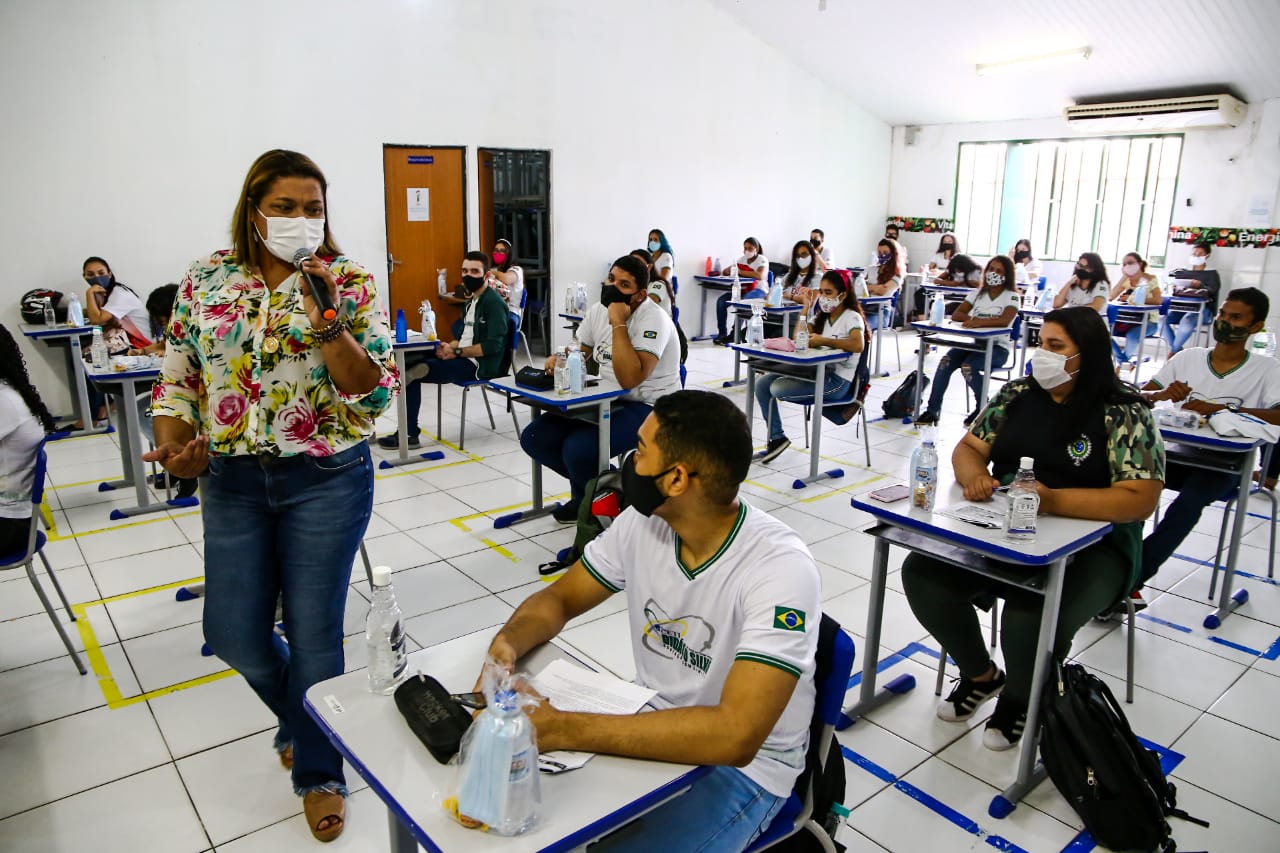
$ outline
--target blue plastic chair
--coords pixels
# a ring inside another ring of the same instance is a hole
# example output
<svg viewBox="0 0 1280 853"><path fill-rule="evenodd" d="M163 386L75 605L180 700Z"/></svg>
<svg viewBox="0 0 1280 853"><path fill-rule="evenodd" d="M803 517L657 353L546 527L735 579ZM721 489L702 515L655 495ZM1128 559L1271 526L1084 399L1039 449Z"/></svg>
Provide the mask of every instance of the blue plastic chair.
<svg viewBox="0 0 1280 853"><path fill-rule="evenodd" d="M55 434L47 437L40 445L37 453L32 490L32 513L27 546L20 552L0 555L0 571L23 567L39 599L81 675L86 674L87 670L61 623L34 570L33 563L35 557L39 557L71 621L77 621L67 598L43 551L47 538L41 527L40 521L47 465L46 443L51 439L65 437L61 434Z"/></svg>
<svg viewBox="0 0 1280 853"><path fill-rule="evenodd" d="M833 836L835 823L826 815L816 815L813 791L814 781L824 775L828 760L844 760L839 748L832 754L835 727L839 720L855 657L855 642L834 619L824 613L821 621L815 673L816 697L805 768L799 776L791 794L769 826L747 849L752 852L767 849L803 831L810 833L817 844L825 851L836 853Z"/></svg>

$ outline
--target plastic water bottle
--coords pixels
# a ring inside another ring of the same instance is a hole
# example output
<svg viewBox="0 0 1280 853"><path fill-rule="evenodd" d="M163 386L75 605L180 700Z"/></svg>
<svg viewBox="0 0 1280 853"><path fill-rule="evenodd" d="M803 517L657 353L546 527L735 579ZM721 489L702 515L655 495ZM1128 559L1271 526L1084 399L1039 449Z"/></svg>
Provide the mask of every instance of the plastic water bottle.
<svg viewBox="0 0 1280 853"><path fill-rule="evenodd" d="M912 477L912 505L928 512L933 510L936 497L938 474L938 456L933 432L929 429L922 437L921 445L913 452L911 461Z"/></svg>
<svg viewBox="0 0 1280 853"><path fill-rule="evenodd" d="M43 306L44 324L49 327L57 326L56 318L56 314L50 298L46 296L43 300Z"/></svg>
<svg viewBox="0 0 1280 853"><path fill-rule="evenodd" d="M93 367L95 371L106 371L109 367L109 357L103 335L103 331L101 326L94 326L92 336L90 352Z"/></svg>
<svg viewBox="0 0 1280 853"><path fill-rule="evenodd" d="M76 293L72 292L70 295L68 305L68 321L71 326L81 327L85 325L85 321L83 311L83 307Z"/></svg>
<svg viewBox="0 0 1280 853"><path fill-rule="evenodd" d="M585 374L585 365L580 345L574 336L566 361L566 368L568 379L568 391L572 394L581 394L584 388Z"/></svg>
<svg viewBox="0 0 1280 853"><path fill-rule="evenodd" d="M420 308L420 312L422 319L422 333L425 340L430 341L437 341L436 320L436 316L432 306L429 300L423 300Z"/></svg>
<svg viewBox="0 0 1280 853"><path fill-rule="evenodd" d="M780 307L782 303L782 298L783 290L781 277L776 277L768 292L766 303L769 307Z"/></svg>
<svg viewBox="0 0 1280 853"><path fill-rule="evenodd" d="M945 316L945 301L941 293L937 293L934 297L930 312L930 322L934 325L940 325L944 322Z"/></svg>
<svg viewBox="0 0 1280 853"><path fill-rule="evenodd" d="M438 287L438 296L444 296L448 294L447 273L445 269L438 269L437 287Z"/></svg>
<svg viewBox="0 0 1280 853"><path fill-rule="evenodd" d="M809 342L810 334L808 324L803 312L797 316L794 344L797 352L805 352L809 347Z"/></svg>
<svg viewBox="0 0 1280 853"><path fill-rule="evenodd" d="M457 801L458 812L486 825L493 833L504 836L519 835L535 827L538 821L541 803L537 748L533 738L533 725L521 706L520 696L506 685L494 692L493 700L472 724L472 731L468 733L468 753L462 765Z"/></svg>
<svg viewBox="0 0 1280 853"><path fill-rule="evenodd" d="M406 666L405 637L403 630L401 610L396 600L391 583L391 569L387 566L376 566L371 571L373 596L366 624L366 641L368 652L368 679L370 692L385 695L391 694L404 678Z"/></svg>
<svg viewBox="0 0 1280 853"><path fill-rule="evenodd" d="M574 313L581 316L585 312L587 303L586 284L581 282L576 283L575 298L575 309Z"/></svg>
<svg viewBox="0 0 1280 853"><path fill-rule="evenodd" d="M1037 489L1032 457L1021 457L1019 470L1008 491L1008 507L1005 526L1006 537L1012 540L1027 541L1034 540L1036 533L1036 522L1040 500Z"/></svg>
<svg viewBox="0 0 1280 853"><path fill-rule="evenodd" d="M1046 286L1041 292L1036 306L1038 310L1047 311L1052 304L1054 297L1053 291Z"/></svg>
<svg viewBox="0 0 1280 853"><path fill-rule="evenodd" d="M868 297L869 293L866 277L864 273L857 273L854 286L856 296L860 299Z"/></svg>
<svg viewBox="0 0 1280 853"><path fill-rule="evenodd" d="M556 352L555 364L553 369L554 385L557 394L563 396L568 395L570 392L568 369L568 361L567 348L562 348Z"/></svg>
<svg viewBox="0 0 1280 853"><path fill-rule="evenodd" d="M1250 338L1248 344L1248 351L1255 356L1268 357L1273 357L1276 349L1276 341L1275 334L1268 329L1264 328L1261 332L1257 333Z"/></svg>
<svg viewBox="0 0 1280 853"><path fill-rule="evenodd" d="M759 304L752 305L752 315L748 325L748 330L747 345L758 348L763 346L764 333L763 312L763 307Z"/></svg>
<svg viewBox="0 0 1280 853"><path fill-rule="evenodd" d="M398 343L405 343L407 340L407 322L403 309L397 309L395 324L395 341Z"/></svg>
<svg viewBox="0 0 1280 853"><path fill-rule="evenodd" d="M738 270L735 264L733 271L730 300L731 303L736 303L741 301L742 297L742 288Z"/></svg>
<svg viewBox="0 0 1280 853"><path fill-rule="evenodd" d="M1130 304L1135 305L1145 305L1147 298L1147 286L1144 279L1142 284L1135 288L1130 299Z"/></svg>

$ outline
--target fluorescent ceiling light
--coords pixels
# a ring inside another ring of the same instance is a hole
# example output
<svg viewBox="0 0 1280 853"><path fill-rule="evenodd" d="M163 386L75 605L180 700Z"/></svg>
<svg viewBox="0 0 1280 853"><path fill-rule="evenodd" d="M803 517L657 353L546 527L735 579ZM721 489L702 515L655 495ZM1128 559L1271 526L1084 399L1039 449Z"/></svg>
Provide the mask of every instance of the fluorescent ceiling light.
<svg viewBox="0 0 1280 853"><path fill-rule="evenodd" d="M1091 48L1087 46L1034 56L988 63L980 63L975 66L976 73L980 76L1014 70L1018 70L1031 66L1080 60L1087 60L1091 54Z"/></svg>

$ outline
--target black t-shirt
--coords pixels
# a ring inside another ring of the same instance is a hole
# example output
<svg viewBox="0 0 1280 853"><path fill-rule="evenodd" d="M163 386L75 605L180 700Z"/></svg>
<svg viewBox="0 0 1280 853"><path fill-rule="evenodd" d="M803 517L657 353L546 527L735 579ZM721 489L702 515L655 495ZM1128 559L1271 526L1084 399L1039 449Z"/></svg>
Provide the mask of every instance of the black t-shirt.
<svg viewBox="0 0 1280 853"><path fill-rule="evenodd" d="M1098 405L1081 423L1072 424L1065 404L1056 403L1049 394L1033 383L1031 387L1008 404L1004 421L991 446L992 476L1005 483L1016 474L1022 456L1033 456L1036 479L1050 488L1107 488L1113 483L1108 457L1108 440L1103 407Z"/></svg>

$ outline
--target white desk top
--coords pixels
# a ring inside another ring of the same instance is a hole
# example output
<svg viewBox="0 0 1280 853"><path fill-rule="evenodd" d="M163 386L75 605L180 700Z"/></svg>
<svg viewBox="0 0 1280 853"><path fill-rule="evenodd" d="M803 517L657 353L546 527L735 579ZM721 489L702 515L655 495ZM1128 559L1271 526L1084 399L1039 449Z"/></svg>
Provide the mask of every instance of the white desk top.
<svg viewBox="0 0 1280 853"><path fill-rule="evenodd" d="M763 306L763 313L787 313L798 312L804 309L804 306L798 303L786 303L776 306L771 306L764 304L764 299L751 299L727 303L729 307L741 309L750 309L756 306Z"/></svg>
<svg viewBox="0 0 1280 853"><path fill-rule="evenodd" d="M392 337L392 346L394 351L405 351L432 350L438 348L440 340L433 340L429 341L424 338L421 333L410 329L406 342L396 342Z"/></svg>
<svg viewBox="0 0 1280 853"><path fill-rule="evenodd" d="M693 278L701 284L713 286L732 286L733 277L718 276L697 275ZM744 282L744 286L754 286L758 281L754 279L739 278L739 282Z"/></svg>
<svg viewBox="0 0 1280 853"><path fill-rule="evenodd" d="M56 325L51 327L39 324L20 324L19 328L24 336L34 339L47 338L64 338L92 335L94 326L71 326L63 324Z"/></svg>
<svg viewBox="0 0 1280 853"><path fill-rule="evenodd" d="M1162 438L1167 442L1173 442L1189 446L1231 452L1244 452L1267 443L1263 440L1239 436L1221 436L1211 426L1205 425L1192 429L1178 428L1161 424L1157 420L1157 427Z"/></svg>
<svg viewBox="0 0 1280 853"><path fill-rule="evenodd" d="M946 293L967 293L974 289L973 287L948 283L939 283L930 282L920 285L924 290L934 290Z"/></svg>
<svg viewBox="0 0 1280 853"><path fill-rule="evenodd" d="M729 348L745 355L780 362L795 364L813 364L842 361L854 354L830 347L811 347L803 352L789 352L761 347L754 347L744 344L730 344Z"/></svg>
<svg viewBox="0 0 1280 853"><path fill-rule="evenodd" d="M391 697L368 693L366 671L360 670L315 685L306 692L306 706L343 755L412 834L428 851L498 851L510 853L569 849L604 834L629 819L630 815L686 786L686 776L700 772L698 767L597 755L583 769L541 778L542 824L524 836L504 837L463 828L446 814L439 802L451 779L454 768L439 764L411 732ZM407 671L428 673L451 692L471 691L496 628L490 628L416 652L410 656ZM556 657L574 658L551 644L533 651L521 664L534 673Z"/></svg>
<svg viewBox="0 0 1280 853"><path fill-rule="evenodd" d="M616 383L598 379L598 385L584 388L583 392L579 394L560 395L553 388L545 391L518 385L511 376L486 381L490 387L535 401L545 406L564 409L579 407L622 396L628 392Z"/></svg>
<svg viewBox="0 0 1280 853"><path fill-rule="evenodd" d="M888 505L868 497L868 492L884 487L885 483L877 483L851 498L851 506L870 514L879 520L936 537L992 558L1025 565L1047 565L1099 540L1111 530L1111 523L1043 515L1038 518L1036 538L1031 542L1007 540L1002 530L991 530L941 514L938 509L964 502L963 489L955 482L951 472L939 468L940 483L950 482L950 486L940 487L936 497L935 510L931 513L914 507L909 497Z"/></svg>
<svg viewBox="0 0 1280 853"><path fill-rule="evenodd" d="M1124 311L1142 312L1159 311L1163 307L1162 303L1148 304L1149 303L1138 304L1116 301L1111 301L1107 304L1113 308Z"/></svg>
<svg viewBox="0 0 1280 853"><path fill-rule="evenodd" d="M99 383L132 379L153 379L159 376L161 366L157 363L151 366L125 370L116 370L109 368L104 371L96 371L90 362L84 362L84 371L89 378Z"/></svg>
<svg viewBox="0 0 1280 853"><path fill-rule="evenodd" d="M949 320L939 324L934 324L929 322L917 321L911 323L912 328L920 332L927 333L962 335L978 339L1007 336L1011 333L1011 327L991 327L969 328Z"/></svg>

